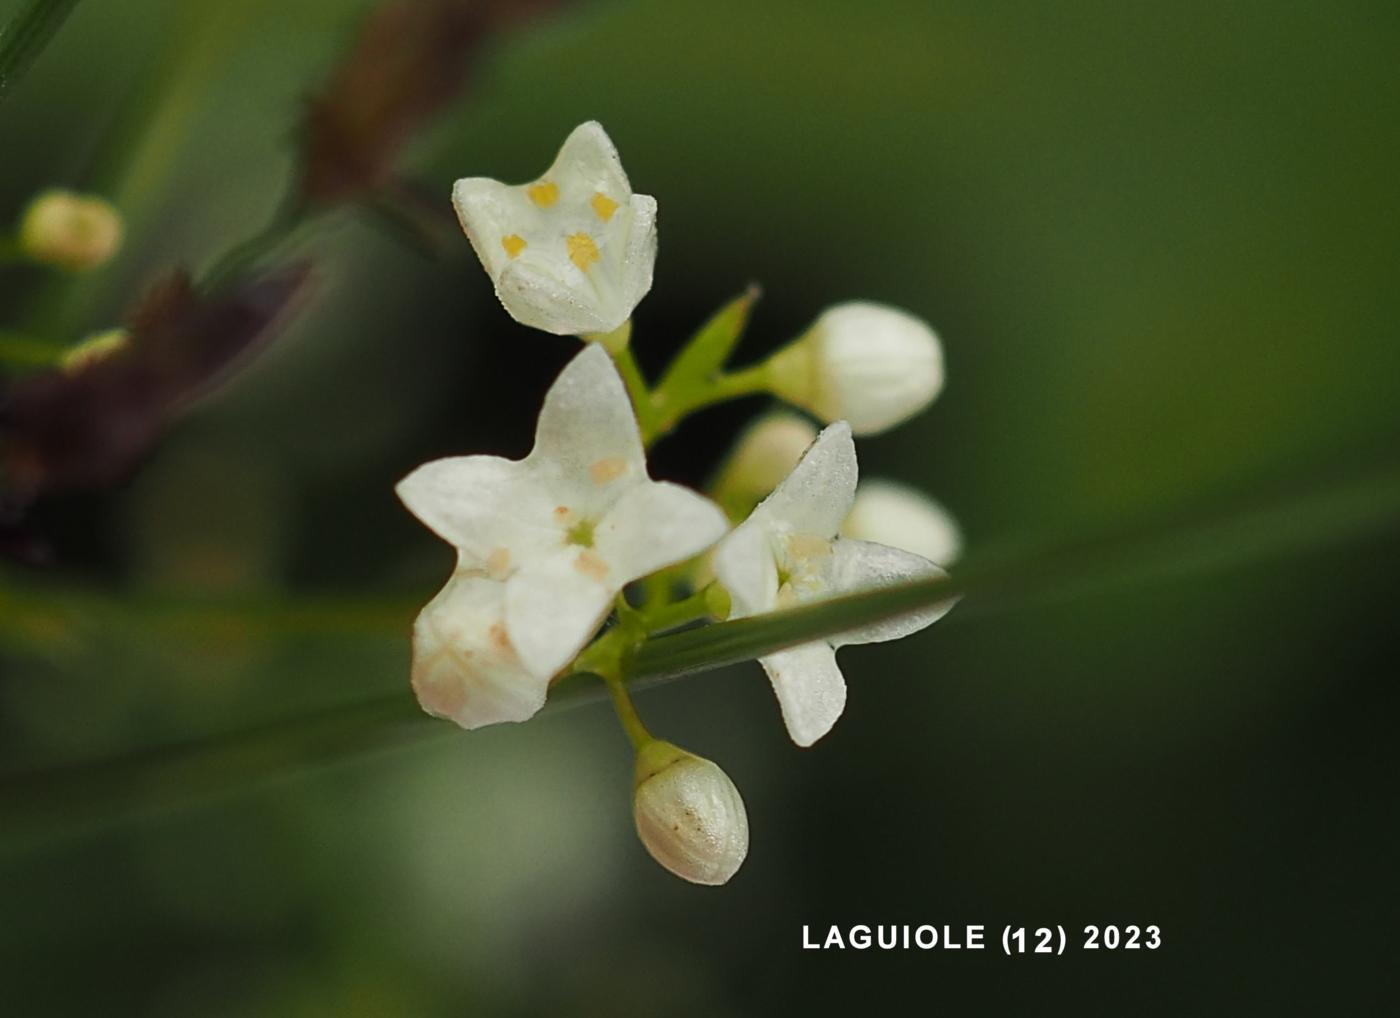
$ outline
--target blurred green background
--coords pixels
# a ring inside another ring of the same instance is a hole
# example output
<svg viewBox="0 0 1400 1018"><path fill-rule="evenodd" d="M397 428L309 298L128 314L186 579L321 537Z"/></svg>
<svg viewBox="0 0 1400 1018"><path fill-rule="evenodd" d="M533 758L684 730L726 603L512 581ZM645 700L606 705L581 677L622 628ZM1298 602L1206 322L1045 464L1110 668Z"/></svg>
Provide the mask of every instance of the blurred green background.
<svg viewBox="0 0 1400 1018"><path fill-rule="evenodd" d="M631 832L628 748L606 706L324 762L305 752L271 784L122 822L0 842L0 965L8 1013L183 1015L841 1014L946 1008L959 1013L1374 1013L1391 1000L1395 907L1396 529L1202 574L1153 578L996 612L971 600L921 637L843 653L851 704L834 733L808 752L791 746L756 664L695 677L639 698L652 729L722 763L745 794L754 838L748 863L727 888L694 889L655 867ZM653 371L708 312L753 279L764 286L746 355L790 337L828 303L860 296L907 306L944 336L950 382L930 413L860 447L863 472L916 482L955 510L975 554L1206 499L1400 447L1400 385L1399 14L1389 5L602 0L575 4L496 36L479 55L468 91L433 118L399 164L444 202L457 175L529 179L578 121L599 118L618 144L635 187L661 203L656 287L636 314L638 356ZM276 344L228 386L191 409L130 481L112 491L43 502L35 511L57 554L49 573L5 569L6 586L52 599L55 624L7 634L0 662L0 761L10 771L192 739L400 689L407 699L408 624L450 569L450 553L396 504L391 484L418 462L453 452L525 453L540 395L575 347L510 323L461 237L444 259L426 257L355 210L341 210L293 245L317 263L316 293ZM269 216L294 165L300 116L372 5L346 0L85 2L0 111L0 219L52 184L105 193L127 216L130 242L112 267L76 281L16 267L0 274L2 316L70 339L113 322L157 272L181 261L202 268ZM860 923L1160 925L1156 953L974 954L801 951L801 926ZM759 400L709 412L657 450L654 473L698 484ZM280 607L327 594L383 605L367 615L284 625ZM155 599L254 606L210 626L138 609Z"/></svg>

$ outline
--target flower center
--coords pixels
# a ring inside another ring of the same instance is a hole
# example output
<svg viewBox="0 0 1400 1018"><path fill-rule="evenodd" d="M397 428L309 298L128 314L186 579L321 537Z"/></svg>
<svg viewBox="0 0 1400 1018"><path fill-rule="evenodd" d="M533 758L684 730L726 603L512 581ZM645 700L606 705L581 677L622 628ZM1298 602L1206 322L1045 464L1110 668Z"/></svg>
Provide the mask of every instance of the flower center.
<svg viewBox="0 0 1400 1018"><path fill-rule="evenodd" d="M593 547L594 539L595 524L592 520L582 519L572 525L566 532L565 539L567 543L588 548Z"/></svg>
<svg viewBox="0 0 1400 1018"><path fill-rule="evenodd" d="M779 589L778 602L780 607L787 607L821 593L827 587L827 569L831 554L831 542L817 535L807 534L788 534L778 541L774 556Z"/></svg>

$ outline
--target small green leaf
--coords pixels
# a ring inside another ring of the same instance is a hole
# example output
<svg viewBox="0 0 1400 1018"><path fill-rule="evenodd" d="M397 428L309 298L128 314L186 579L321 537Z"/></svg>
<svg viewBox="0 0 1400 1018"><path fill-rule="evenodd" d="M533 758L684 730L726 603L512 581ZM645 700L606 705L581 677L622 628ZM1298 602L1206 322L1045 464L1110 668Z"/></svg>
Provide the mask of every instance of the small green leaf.
<svg viewBox="0 0 1400 1018"><path fill-rule="evenodd" d="M658 386L657 393L663 401L667 394L680 392L708 379L723 367L745 330L752 307L760 295L759 287L751 285L744 293L726 304L707 321L677 356Z"/></svg>

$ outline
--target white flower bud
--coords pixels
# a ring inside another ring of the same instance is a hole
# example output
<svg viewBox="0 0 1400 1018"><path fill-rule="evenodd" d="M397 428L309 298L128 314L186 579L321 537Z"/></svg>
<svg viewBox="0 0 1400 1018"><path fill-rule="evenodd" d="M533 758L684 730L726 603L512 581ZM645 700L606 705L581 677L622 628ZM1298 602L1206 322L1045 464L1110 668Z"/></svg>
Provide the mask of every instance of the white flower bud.
<svg viewBox="0 0 1400 1018"><path fill-rule="evenodd" d="M947 566L957 559L962 547L962 536L956 521L942 505L912 487L890 481L872 480L859 483L853 506L841 529L842 536L881 544L917 554L938 565Z"/></svg>
<svg viewBox="0 0 1400 1018"><path fill-rule="evenodd" d="M940 393L944 378L942 351L937 336L925 322L903 311L871 302L849 302L827 309L801 337L772 357L772 390L782 398L817 415L824 423L847 419L856 435L880 433L920 412Z"/></svg>
<svg viewBox="0 0 1400 1018"><path fill-rule="evenodd" d="M746 515L753 505L765 497L788 476L817 436L816 428L806 419L793 413L778 411L762 416L743 432L724 464L713 487L722 505L732 500L742 504L742 514Z"/></svg>
<svg viewBox="0 0 1400 1018"><path fill-rule="evenodd" d="M639 750L635 769L634 816L639 838L655 860L672 873L692 883L718 887L731 879L743 863L748 849L748 823L743 801L736 787L719 766L665 741L653 740Z"/></svg>
<svg viewBox="0 0 1400 1018"><path fill-rule="evenodd" d="M57 190L40 193L30 204L19 225L19 247L29 259L74 271L82 271L98 267L114 255L121 243L123 232L122 219L116 209L104 199Z"/></svg>

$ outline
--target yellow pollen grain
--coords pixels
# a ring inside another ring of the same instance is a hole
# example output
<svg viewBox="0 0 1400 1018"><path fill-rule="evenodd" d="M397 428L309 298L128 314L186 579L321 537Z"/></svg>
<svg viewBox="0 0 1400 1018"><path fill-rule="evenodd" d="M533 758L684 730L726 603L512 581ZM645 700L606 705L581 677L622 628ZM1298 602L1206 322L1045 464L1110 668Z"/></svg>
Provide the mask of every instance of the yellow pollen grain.
<svg viewBox="0 0 1400 1018"><path fill-rule="evenodd" d="M511 234L502 237L501 242L509 258L513 259L517 257L521 251L526 248L527 243L524 239L517 235Z"/></svg>
<svg viewBox="0 0 1400 1018"><path fill-rule="evenodd" d="M620 204L600 192L595 192L590 201L592 208L597 216L604 222L608 222L617 210Z"/></svg>
<svg viewBox="0 0 1400 1018"><path fill-rule="evenodd" d="M593 240L588 234L580 232L567 236L566 241L569 257L580 270L586 271L591 263L599 261L600 257L597 247Z"/></svg>
<svg viewBox="0 0 1400 1018"><path fill-rule="evenodd" d="M585 550L575 559L574 564L575 569L582 574L596 581L601 582L606 578L609 572L609 567L593 550Z"/></svg>
<svg viewBox="0 0 1400 1018"><path fill-rule="evenodd" d="M590 474L595 484L602 485L617 479L627 472L627 462L622 457L608 457L594 462L590 468Z"/></svg>
<svg viewBox="0 0 1400 1018"><path fill-rule="evenodd" d="M559 189L556 184L546 181L542 181L527 187L527 195L539 208L547 208L557 203L559 196Z"/></svg>

